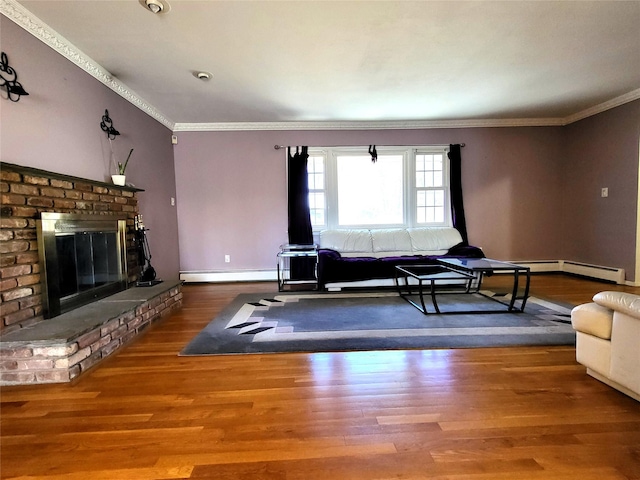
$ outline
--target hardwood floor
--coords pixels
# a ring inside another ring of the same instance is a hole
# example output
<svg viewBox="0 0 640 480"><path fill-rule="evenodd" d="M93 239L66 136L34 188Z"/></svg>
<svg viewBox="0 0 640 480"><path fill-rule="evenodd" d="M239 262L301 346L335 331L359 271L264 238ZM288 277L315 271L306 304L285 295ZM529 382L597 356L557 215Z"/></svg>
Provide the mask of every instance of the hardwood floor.
<svg viewBox="0 0 640 480"><path fill-rule="evenodd" d="M321 480L422 479L544 479L575 480L640 479L640 403L585 375L585 369L575 362L575 349L568 347L508 348L306 354L279 354L211 357L178 357L177 352L239 292L278 290L275 283L186 285L183 309L154 326L136 341L72 384L1 389L1 479L218 479ZM533 276L532 294L576 304L587 301L598 291L614 289L640 293L640 289L588 281L561 275ZM502 280L494 277L490 281L498 288Z"/></svg>

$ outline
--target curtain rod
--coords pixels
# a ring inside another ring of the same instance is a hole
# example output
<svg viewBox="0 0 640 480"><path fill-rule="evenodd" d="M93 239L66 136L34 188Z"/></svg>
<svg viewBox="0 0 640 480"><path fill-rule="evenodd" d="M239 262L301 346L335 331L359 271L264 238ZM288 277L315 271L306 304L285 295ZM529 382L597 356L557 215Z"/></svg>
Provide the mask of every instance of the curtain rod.
<svg viewBox="0 0 640 480"><path fill-rule="evenodd" d="M277 145L274 145L274 149L277 150L278 150L282 149L287 148L292 146ZM461 143L460 146L461 147L465 147L465 143ZM383 146L384 148L384 145Z"/></svg>

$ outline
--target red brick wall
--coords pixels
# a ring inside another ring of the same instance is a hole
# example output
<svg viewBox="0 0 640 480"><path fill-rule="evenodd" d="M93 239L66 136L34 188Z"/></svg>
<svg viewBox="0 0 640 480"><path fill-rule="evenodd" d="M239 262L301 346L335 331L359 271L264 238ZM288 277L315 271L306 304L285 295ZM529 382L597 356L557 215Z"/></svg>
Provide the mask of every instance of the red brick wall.
<svg viewBox="0 0 640 480"><path fill-rule="evenodd" d="M7 332L30 325L42 319L42 305L36 223L41 212L74 213L105 215L127 214L127 241L129 282L135 281L140 271L136 258L133 232L135 216L138 212L136 189L87 180L3 163L0 167L0 188L1 200L0 223L0 332Z"/></svg>

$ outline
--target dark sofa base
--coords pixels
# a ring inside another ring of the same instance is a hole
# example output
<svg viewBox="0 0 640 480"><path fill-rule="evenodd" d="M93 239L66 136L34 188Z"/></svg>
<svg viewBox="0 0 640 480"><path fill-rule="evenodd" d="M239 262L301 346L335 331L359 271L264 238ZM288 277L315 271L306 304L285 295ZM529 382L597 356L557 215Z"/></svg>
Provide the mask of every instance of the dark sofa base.
<svg viewBox="0 0 640 480"><path fill-rule="evenodd" d="M395 278L395 269L396 265L429 264L437 265L440 258L485 258L482 250L476 247L460 244L453 247L444 255L428 256L419 255L411 256L401 256L377 258L373 257L343 257L338 251L327 249L320 249L318 253L318 285L320 289L325 289L327 284L347 282L354 282L370 280Z"/></svg>

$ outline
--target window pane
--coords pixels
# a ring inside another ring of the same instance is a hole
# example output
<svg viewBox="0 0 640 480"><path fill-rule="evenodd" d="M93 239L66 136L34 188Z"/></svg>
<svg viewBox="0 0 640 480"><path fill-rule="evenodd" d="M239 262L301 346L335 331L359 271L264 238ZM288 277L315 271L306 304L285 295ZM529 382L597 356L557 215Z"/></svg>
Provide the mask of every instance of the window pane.
<svg viewBox="0 0 640 480"><path fill-rule="evenodd" d="M425 173L426 181L426 185L424 186L431 187L435 186L434 183L434 177L433 172L430 171Z"/></svg>
<svg viewBox="0 0 640 480"><path fill-rule="evenodd" d="M308 156L308 162L307 168L308 172L320 173L324 171L323 165L323 161L324 157L322 156Z"/></svg>
<svg viewBox="0 0 640 480"><path fill-rule="evenodd" d="M308 186L309 190L313 190L324 189L324 175L320 173L313 174L309 173L308 176Z"/></svg>
<svg viewBox="0 0 640 480"><path fill-rule="evenodd" d="M309 202L311 221L312 226L325 226L325 196L324 192L309 192Z"/></svg>
<svg viewBox="0 0 640 480"><path fill-rule="evenodd" d="M313 227L318 226L323 226L325 225L324 214L324 210L312 210L314 209L310 210L310 215L311 223Z"/></svg>
<svg viewBox="0 0 640 480"><path fill-rule="evenodd" d="M418 223L443 223L445 219L445 194L444 190L422 190L417 192L417 211L416 211Z"/></svg>
<svg viewBox="0 0 640 480"><path fill-rule="evenodd" d="M371 156L337 156L338 194L338 224L343 225L383 225L400 224L404 223L403 208L403 155L379 155L376 163L371 162Z"/></svg>
<svg viewBox="0 0 640 480"><path fill-rule="evenodd" d="M309 190L324 189L324 157L320 156L309 156L307 164L308 180Z"/></svg>
<svg viewBox="0 0 640 480"><path fill-rule="evenodd" d="M311 222L313 227L321 227L326 225L325 214L325 195L324 191L325 187L324 160L324 155L309 155L307 165L309 196L309 202Z"/></svg>
<svg viewBox="0 0 640 480"><path fill-rule="evenodd" d="M443 163L444 159L442 154L416 154L416 188L433 187L438 187L443 186Z"/></svg>

